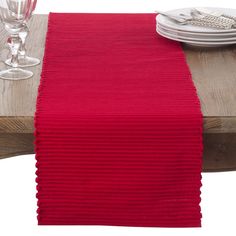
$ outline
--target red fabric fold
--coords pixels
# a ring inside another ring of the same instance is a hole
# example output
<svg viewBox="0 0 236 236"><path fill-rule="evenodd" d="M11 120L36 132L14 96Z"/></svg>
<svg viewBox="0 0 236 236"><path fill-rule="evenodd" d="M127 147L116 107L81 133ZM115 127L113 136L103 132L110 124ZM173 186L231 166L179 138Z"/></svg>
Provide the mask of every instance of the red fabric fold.
<svg viewBox="0 0 236 236"><path fill-rule="evenodd" d="M179 44L160 37L155 33L155 14L62 14L50 13L43 67L35 117L35 124L37 172L38 224L43 225L107 225L173 227L197 227L201 226L200 197L202 156L202 116L199 102L183 52Z"/></svg>

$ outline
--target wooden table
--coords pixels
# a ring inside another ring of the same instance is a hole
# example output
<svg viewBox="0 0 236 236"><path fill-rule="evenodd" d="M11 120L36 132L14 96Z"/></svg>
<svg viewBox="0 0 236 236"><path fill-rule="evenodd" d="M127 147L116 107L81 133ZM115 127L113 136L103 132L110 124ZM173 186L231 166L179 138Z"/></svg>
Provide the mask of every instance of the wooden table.
<svg viewBox="0 0 236 236"><path fill-rule="evenodd" d="M204 116L204 156L203 171L212 171L236 170L236 45L230 47L200 50L184 47L184 49L194 82L196 86L201 102L202 111ZM28 80L12 81L0 80L0 158L24 154L30 154L34 153L33 137L34 127L34 116L37 92L40 79L41 65L30 69L34 72L34 77ZM31 32L27 42L28 54L42 59L44 52L45 38L47 27L47 15L35 15L30 23ZM6 39L6 32L0 27L0 42L1 58L5 60L7 50L4 50ZM5 68L5 64L1 62L0 69Z"/></svg>

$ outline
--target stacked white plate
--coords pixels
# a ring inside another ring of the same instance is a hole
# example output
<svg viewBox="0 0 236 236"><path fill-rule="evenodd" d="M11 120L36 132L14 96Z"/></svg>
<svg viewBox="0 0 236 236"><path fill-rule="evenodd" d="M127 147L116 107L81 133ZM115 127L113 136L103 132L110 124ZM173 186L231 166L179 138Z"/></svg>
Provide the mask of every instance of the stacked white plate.
<svg viewBox="0 0 236 236"><path fill-rule="evenodd" d="M156 18L157 24L157 31L160 35L169 39L186 43L194 46L207 47L216 47L220 46L236 44L236 29L226 29L228 30L221 29L217 29L195 26L189 24L183 25L179 24L168 18L159 14ZM224 14L236 17L236 9L214 8L205 8L211 11L218 11ZM182 9L179 9L166 12L175 15L185 14L186 15L190 15L191 8L186 8Z"/></svg>

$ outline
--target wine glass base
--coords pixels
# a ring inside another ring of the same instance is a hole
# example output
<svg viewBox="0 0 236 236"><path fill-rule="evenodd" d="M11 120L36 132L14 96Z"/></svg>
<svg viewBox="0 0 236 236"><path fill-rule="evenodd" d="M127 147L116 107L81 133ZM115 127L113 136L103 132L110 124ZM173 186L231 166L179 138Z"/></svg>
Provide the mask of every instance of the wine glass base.
<svg viewBox="0 0 236 236"><path fill-rule="evenodd" d="M28 79L32 77L33 76L33 72L25 70L24 70L17 68L11 68L13 69L9 69L1 71L0 72L0 79L9 80L15 80L13 81Z"/></svg>
<svg viewBox="0 0 236 236"><path fill-rule="evenodd" d="M36 58L32 57L24 56L26 57L20 56L19 55L18 62L18 67L24 68L25 67L30 67L35 66L40 64L40 60ZM5 64L8 64L6 65L11 66L11 59L7 59L5 62Z"/></svg>

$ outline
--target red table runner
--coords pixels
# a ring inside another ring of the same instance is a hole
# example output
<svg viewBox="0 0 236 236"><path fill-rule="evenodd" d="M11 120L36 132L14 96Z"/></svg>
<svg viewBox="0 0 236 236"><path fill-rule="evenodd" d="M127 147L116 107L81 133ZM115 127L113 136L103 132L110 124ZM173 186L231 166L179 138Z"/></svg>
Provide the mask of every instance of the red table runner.
<svg viewBox="0 0 236 236"><path fill-rule="evenodd" d="M180 44L160 37L155 31L155 14L60 14L52 13L49 17L48 29L43 68L37 103L35 121L37 172L38 224L43 225L110 225L133 226L184 227L197 227L201 226L200 199L202 153L202 117L198 98Z"/></svg>

